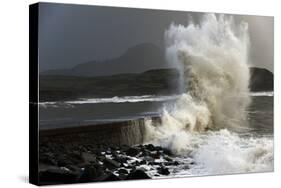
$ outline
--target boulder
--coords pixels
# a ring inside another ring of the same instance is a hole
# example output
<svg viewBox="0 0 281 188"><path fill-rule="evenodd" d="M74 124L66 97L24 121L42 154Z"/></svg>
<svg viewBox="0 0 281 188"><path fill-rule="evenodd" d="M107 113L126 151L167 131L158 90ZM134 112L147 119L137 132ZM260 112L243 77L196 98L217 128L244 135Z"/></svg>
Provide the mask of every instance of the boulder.
<svg viewBox="0 0 281 188"><path fill-rule="evenodd" d="M82 157L85 163L96 163L97 162L96 157L94 154L90 154L90 153L83 152L82 155Z"/></svg>
<svg viewBox="0 0 281 188"><path fill-rule="evenodd" d="M102 177L98 180L100 181L117 181L121 180L119 177L114 174L110 172L111 173L106 174Z"/></svg>
<svg viewBox="0 0 281 188"><path fill-rule="evenodd" d="M118 174L128 174L128 171L126 169L122 168L118 170Z"/></svg>
<svg viewBox="0 0 281 188"><path fill-rule="evenodd" d="M154 151L155 149L155 147L151 144L147 144L149 145L145 145L145 148L149 150L150 151Z"/></svg>
<svg viewBox="0 0 281 188"><path fill-rule="evenodd" d="M127 177L127 180L142 179L152 179L143 171L145 170L138 169L136 170L134 170L131 172L130 173Z"/></svg>
<svg viewBox="0 0 281 188"><path fill-rule="evenodd" d="M104 175L102 168L100 165L94 164L96 165L89 165L85 166L81 172L78 182L87 182L96 181L97 178L99 178Z"/></svg>
<svg viewBox="0 0 281 188"><path fill-rule="evenodd" d="M159 167L158 169L157 167L157 172L162 175L169 175L170 173L168 169L168 168L163 167Z"/></svg>
<svg viewBox="0 0 281 188"><path fill-rule="evenodd" d="M105 158L103 162L103 165L107 168L111 170L115 169L120 167L120 163L118 163L118 162L108 158Z"/></svg>
<svg viewBox="0 0 281 188"><path fill-rule="evenodd" d="M137 148L131 147L124 152L129 156L136 156L139 152L139 150Z"/></svg>

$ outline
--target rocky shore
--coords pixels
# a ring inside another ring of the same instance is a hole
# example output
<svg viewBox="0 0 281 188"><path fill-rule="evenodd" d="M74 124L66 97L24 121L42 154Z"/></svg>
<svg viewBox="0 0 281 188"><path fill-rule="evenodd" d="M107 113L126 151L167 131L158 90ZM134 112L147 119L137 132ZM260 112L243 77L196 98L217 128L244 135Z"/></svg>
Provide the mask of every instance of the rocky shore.
<svg viewBox="0 0 281 188"><path fill-rule="evenodd" d="M169 166L176 166L180 165L180 161L176 161L171 152L167 149L157 146L151 144L145 145L128 146L126 145L111 147L103 145L88 144L84 145L78 144L69 144L64 145L52 143L40 143L39 152L39 177L41 185L91 182L114 181L125 180L150 179L153 177L170 175Z"/></svg>

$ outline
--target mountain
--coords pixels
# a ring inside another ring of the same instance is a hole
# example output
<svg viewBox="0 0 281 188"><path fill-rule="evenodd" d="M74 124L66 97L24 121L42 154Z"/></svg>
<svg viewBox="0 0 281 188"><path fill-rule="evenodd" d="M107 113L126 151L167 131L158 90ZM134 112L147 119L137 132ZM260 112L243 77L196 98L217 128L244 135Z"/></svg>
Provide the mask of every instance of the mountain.
<svg viewBox="0 0 281 188"><path fill-rule="evenodd" d="M84 63L79 64L73 68L67 69L50 70L41 72L40 75L60 75L83 76L98 76L111 75L125 73L140 73L152 69L167 68L169 67L165 60L164 51L155 45L150 43L145 43L129 48L124 54L117 58L107 60L99 62L100 61L92 61Z"/></svg>
<svg viewBox="0 0 281 188"><path fill-rule="evenodd" d="M273 73L268 70L263 68L251 67L250 70L251 77L250 80L250 85L249 87L251 91L273 91L274 87L274 78Z"/></svg>

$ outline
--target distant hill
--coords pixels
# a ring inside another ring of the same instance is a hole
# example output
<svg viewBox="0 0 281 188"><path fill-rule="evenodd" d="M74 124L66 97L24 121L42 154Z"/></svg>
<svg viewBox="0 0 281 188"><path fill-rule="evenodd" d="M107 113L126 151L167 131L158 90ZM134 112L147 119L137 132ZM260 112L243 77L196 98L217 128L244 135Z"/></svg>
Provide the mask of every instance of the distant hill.
<svg viewBox="0 0 281 188"><path fill-rule="evenodd" d="M125 73L140 73L152 69L169 68L168 64L166 63L165 58L164 51L155 45L150 43L144 43L130 48L122 55L120 57L99 62L100 61L93 61L82 63L72 68L68 69L61 69L44 71L39 74L43 75L58 75L81 76L98 76L111 75Z"/></svg>
<svg viewBox="0 0 281 188"><path fill-rule="evenodd" d="M251 78L250 85L249 87L251 91L273 91L274 87L274 78L273 73L266 69L254 67L252 67L250 68Z"/></svg>
<svg viewBox="0 0 281 188"><path fill-rule="evenodd" d="M179 94L179 71L176 69L155 69L139 73L126 73L107 76L96 76L92 77L65 75L40 75L39 87L40 93L40 101L56 101L71 100L79 98L98 97L130 96L139 95L164 95ZM273 75L269 70L253 67L249 69L251 73L250 90L253 91L273 91Z"/></svg>
<svg viewBox="0 0 281 188"><path fill-rule="evenodd" d="M173 94L178 93L179 89L178 87L179 73L176 69L159 69L155 70L151 70L141 73L129 73L113 75L109 76L87 77L70 76L62 75L40 75L39 89L40 93L39 98L40 101L57 101L70 100L79 98L96 97L108 97L121 96L154 95L169 95Z"/></svg>

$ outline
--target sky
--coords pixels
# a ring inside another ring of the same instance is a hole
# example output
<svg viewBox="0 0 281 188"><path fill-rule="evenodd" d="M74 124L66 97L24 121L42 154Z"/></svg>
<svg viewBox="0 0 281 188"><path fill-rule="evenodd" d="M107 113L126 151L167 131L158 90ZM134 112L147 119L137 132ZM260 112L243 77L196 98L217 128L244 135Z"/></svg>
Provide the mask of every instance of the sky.
<svg viewBox="0 0 281 188"><path fill-rule="evenodd" d="M191 16L195 22L199 21L203 13L195 12L172 11L145 9L123 8L94 6L63 4L41 3L39 7L39 66L41 71L52 69L58 69L71 68L78 64L95 60L100 61L118 57L125 53L127 49L136 45L143 43L152 43L156 45L161 49L165 49L164 38L164 31L169 28L171 23L187 25ZM273 47L274 37L273 25L274 27L273 17L259 16L233 15L236 22L245 21L249 26L249 32L251 45L250 50L250 59L253 66L265 68L273 72L274 51Z"/></svg>

